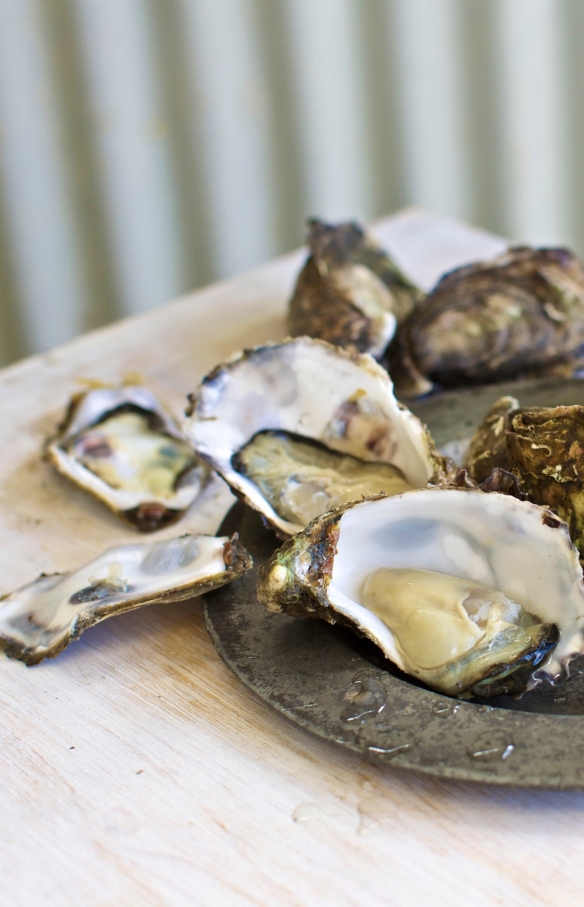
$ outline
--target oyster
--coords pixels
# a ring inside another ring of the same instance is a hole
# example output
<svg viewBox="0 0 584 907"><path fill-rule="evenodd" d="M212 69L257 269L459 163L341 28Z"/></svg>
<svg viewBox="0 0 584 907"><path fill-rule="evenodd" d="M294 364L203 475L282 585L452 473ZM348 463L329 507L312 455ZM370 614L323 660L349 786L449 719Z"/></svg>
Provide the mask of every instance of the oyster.
<svg viewBox="0 0 584 907"><path fill-rule="evenodd" d="M368 352L378 358L382 356L395 332L396 325L402 322L424 296L423 292L408 281L386 252L354 222L331 225L314 218L308 222L308 242L310 255L300 273L289 305L288 328L292 336L306 335L319 338L341 346L354 352Z"/></svg>
<svg viewBox="0 0 584 907"><path fill-rule="evenodd" d="M234 580L251 567L251 558L234 535L233 539L198 535L186 535L166 540L147 543L138 543L111 548L83 567L71 573L45 575L0 600L0 644L9 655L32 665L48 657L54 657L87 628L108 617L149 604L179 601L193 597Z"/></svg>
<svg viewBox="0 0 584 907"><path fill-rule="evenodd" d="M208 469L195 454L172 417L164 410L150 391L141 386L125 386L118 388L99 388L74 396L56 437L47 444L46 455L60 473L97 497L115 512L120 514L141 531L154 531L177 520L198 496L208 477Z"/></svg>
<svg viewBox="0 0 584 907"><path fill-rule="evenodd" d="M518 477L522 491L531 502L552 507L568 525L573 542L584 557L584 407L580 405L522 408L514 397L502 397L494 404L472 438L466 457L467 468L472 478L479 482L497 466L512 472Z"/></svg>
<svg viewBox="0 0 584 907"><path fill-rule="evenodd" d="M353 355L324 342L308 338L299 338L246 351L212 371L192 397L185 431L196 451L228 482L236 494L261 513L283 537L301 530L311 518L341 503L380 491L393 492L423 486L443 469L443 462L422 422L396 401L388 374L368 355Z"/></svg>
<svg viewBox="0 0 584 907"><path fill-rule="evenodd" d="M443 277L421 306L417 307L399 329L389 351L389 369L400 395L415 396L431 389L434 383L449 386L471 383L486 383L533 372L540 373L556 369L561 365L571 373L577 368L584 343L584 264L568 249L536 249L517 246L490 262L479 263L456 269Z"/></svg>
<svg viewBox="0 0 584 907"><path fill-rule="evenodd" d="M316 519L300 534L286 542L259 571L258 599L270 610L301 616L314 616L347 625L373 641L398 668L439 691L451 695L493 695L505 692L519 692L545 681L554 682L567 676L570 659L583 652L584 591L582 570L565 523L549 514L549 510L498 492L434 487L391 497L380 496L343 506Z"/></svg>

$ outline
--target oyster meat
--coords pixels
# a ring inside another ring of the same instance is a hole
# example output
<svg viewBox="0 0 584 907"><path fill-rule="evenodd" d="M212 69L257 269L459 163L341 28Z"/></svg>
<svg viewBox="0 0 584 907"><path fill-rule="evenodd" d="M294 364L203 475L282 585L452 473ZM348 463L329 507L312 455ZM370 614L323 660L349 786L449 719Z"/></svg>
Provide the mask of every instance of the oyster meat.
<svg viewBox="0 0 584 907"><path fill-rule="evenodd" d="M579 405L522 408L514 397L502 397L494 404L472 438L466 457L466 464L471 477L479 482L497 466L514 473L517 477L522 491L531 502L551 507L568 524L573 542L584 557L584 407Z"/></svg>
<svg viewBox="0 0 584 907"><path fill-rule="evenodd" d="M141 386L125 386L118 388L101 388L88 391L73 398L57 436L48 443L46 450L48 458L60 473L94 495L142 531L154 531L177 520L198 496L208 476L208 469L195 454L172 417L164 410L150 391Z"/></svg>
<svg viewBox="0 0 584 907"><path fill-rule="evenodd" d="M389 351L389 369L400 396L414 396L428 392L435 383L444 386L491 382L526 374L552 372L562 365L562 373L572 373L580 364L581 351L584 346L584 264L569 250L560 248L544 249L516 247L491 262L479 263L459 268L445 275L426 299L399 328Z"/></svg>
<svg viewBox="0 0 584 907"><path fill-rule="evenodd" d="M314 219L308 222L308 243L310 254L299 275L288 310L288 328L292 336L306 335L319 338L341 346L354 352L368 352L378 358L382 356L394 334L397 324L402 322L424 297L424 293L410 282L384 250L354 222L333 225Z"/></svg>
<svg viewBox="0 0 584 907"><path fill-rule="evenodd" d="M0 600L0 645L10 655L32 666L47 657L54 657L86 629L104 619L149 604L179 601L197 596L236 579L251 567L253 561L234 535L233 539L198 535L184 535L176 538L148 543L138 543L111 548L83 567L71 573L45 575Z"/></svg>
<svg viewBox="0 0 584 907"><path fill-rule="evenodd" d="M268 609L299 616L314 616L347 625L373 641L398 668L440 692L455 696L518 693L545 681L554 683L567 676L570 659L583 652L584 591L582 569L565 524L546 509L499 492L433 487L390 497L379 496L341 507L314 520L303 532L286 542L259 571L258 598Z"/></svg>
<svg viewBox="0 0 584 907"><path fill-rule="evenodd" d="M246 351L212 371L193 396L185 431L194 448L229 484L236 493L257 511L284 537L300 531L311 518L341 503L377 492L393 493L425 485L444 470L444 464L423 424L394 398L390 377L370 356L350 354L339 348L311 338L299 338Z"/></svg>

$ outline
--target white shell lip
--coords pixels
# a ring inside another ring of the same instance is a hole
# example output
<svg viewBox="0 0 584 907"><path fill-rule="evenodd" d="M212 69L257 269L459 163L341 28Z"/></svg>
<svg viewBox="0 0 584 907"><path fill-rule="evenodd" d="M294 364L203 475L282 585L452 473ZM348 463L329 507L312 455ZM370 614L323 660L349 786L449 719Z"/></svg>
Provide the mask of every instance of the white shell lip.
<svg viewBox="0 0 584 907"><path fill-rule="evenodd" d="M107 414L129 404L141 410L155 414L160 420L165 433L179 441L187 441L177 423L148 388L129 385L120 387L107 387L90 390L73 399L64 423L56 436L48 442L45 449L48 458L60 473L99 499L115 512L125 515L136 525L129 513L144 505L157 504L173 517L164 521L158 529L177 518L198 498L210 474L204 463L195 464L188 474L188 479L171 495L159 498L151 494L114 488L69 454L65 447L78 433L95 425Z"/></svg>
<svg viewBox="0 0 584 907"><path fill-rule="evenodd" d="M185 534L181 536L164 540L117 546L109 549L84 566L70 573L45 575L0 600L0 644L8 654L30 665L56 655L87 628L111 616L149 604L185 600L236 579L251 567L251 558L235 538Z"/></svg>
<svg viewBox="0 0 584 907"><path fill-rule="evenodd" d="M551 683L569 676L569 662L584 651L584 589L582 568L566 524L554 516L549 523L550 510L504 494L443 488L430 488L360 503L346 510L339 519L339 536L327 597L333 609L350 620L366 635L376 643L393 663L404 669L392 632L380 619L359 603L360 589L365 578L380 567L410 567L446 573L477 582L491 584L545 622L557 625L560 636L558 644L532 676L529 689L544 681Z"/></svg>
<svg viewBox="0 0 584 907"><path fill-rule="evenodd" d="M331 449L346 453L368 462L385 462L397 466L413 486L426 486L434 474L438 458L423 424L395 399L390 375L368 354L353 354L320 340L307 337L299 337L240 352L205 378L194 395L184 431L199 455L208 462L249 505L262 513L269 523L286 536L293 535L305 527L283 519L264 498L255 484L232 467L232 457L257 433L266 430L283 430L322 442ZM371 433L350 438L350 422L352 414L371 418ZM374 419L378 436L373 436Z"/></svg>

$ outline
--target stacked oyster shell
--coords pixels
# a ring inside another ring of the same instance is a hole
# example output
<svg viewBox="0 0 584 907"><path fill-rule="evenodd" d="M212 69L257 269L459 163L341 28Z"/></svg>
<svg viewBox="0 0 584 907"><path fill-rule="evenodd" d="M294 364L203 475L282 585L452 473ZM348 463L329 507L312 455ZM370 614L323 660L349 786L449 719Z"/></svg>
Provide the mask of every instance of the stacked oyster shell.
<svg viewBox="0 0 584 907"><path fill-rule="evenodd" d="M328 225L311 221L308 238L310 255L300 274L289 307L289 328L295 334L300 332L326 339L350 349L370 352L386 364L401 398L414 397L428 393L436 386L447 387L489 382L536 373L569 375L581 368L584 345L584 263L572 252L563 248L535 249L525 246L512 248L494 260L466 265L443 276L427 296L409 282L385 252L355 224ZM380 328L383 313L385 328Z"/></svg>
<svg viewBox="0 0 584 907"><path fill-rule="evenodd" d="M495 480L480 487L462 474L449 475L426 429L407 409L396 402L388 375L368 356L350 354L321 341L301 338L246 351L211 372L193 397L185 431L199 455L217 470L243 500L260 512L281 537L292 536L259 572L258 599L272 610L344 623L373 640L397 667L435 689L454 696L514 693L567 676L569 663L583 648L584 589L582 571L566 525L547 509L500 492L503 487L516 492L516 480L499 469Z"/></svg>
<svg viewBox="0 0 584 907"><path fill-rule="evenodd" d="M584 341L584 266L566 250L513 249L493 262L461 268L445 276L427 297L415 287L382 249L355 224L332 226L316 220L310 224L310 256L299 278L288 315L293 339L241 352L212 370L193 395L182 431L149 391L139 387L100 389L75 397L58 435L47 447L47 455L61 473L85 488L142 531L155 531L183 516L213 470L286 541L259 572L258 597L270 610L346 624L375 642L395 666L420 682L454 697L518 692L568 677L570 660L584 651L584 583L576 546L584 552L584 507L578 467L584 450L584 415L579 407L523 411L514 399L500 400L471 443L466 472L453 473L423 424L397 400L384 362L405 392L419 394L439 385L492 380L538 369L575 369ZM31 664L58 652L85 628L108 616L149 602L179 600L239 577L252 563L236 540L185 535L174 539L110 549L84 568L63 576L43 577L8 597L0 610L0 638L8 652Z"/></svg>
<svg viewBox="0 0 584 907"><path fill-rule="evenodd" d="M243 352L209 374L193 397L184 431L198 454L227 481L235 493L260 513L284 538L301 530L313 518L337 505L381 492L392 494L423 486L443 475L446 466L426 428L411 412L396 401L388 374L368 355L352 354L321 341L303 337Z"/></svg>

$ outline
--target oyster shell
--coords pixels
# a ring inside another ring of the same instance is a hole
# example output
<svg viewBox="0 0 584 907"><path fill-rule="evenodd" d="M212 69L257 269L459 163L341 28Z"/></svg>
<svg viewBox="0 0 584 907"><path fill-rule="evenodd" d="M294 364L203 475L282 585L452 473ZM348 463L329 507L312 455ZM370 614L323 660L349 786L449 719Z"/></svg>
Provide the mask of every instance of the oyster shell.
<svg viewBox="0 0 584 907"><path fill-rule="evenodd" d="M56 437L47 443L46 455L60 473L96 497L143 532L154 531L177 520L198 496L208 477L209 471L195 454L172 417L161 406L150 390L139 386L126 386L117 388L101 388L88 391L74 397Z"/></svg>
<svg viewBox="0 0 584 907"><path fill-rule="evenodd" d="M207 376L193 397L184 430L197 452L226 480L238 496L255 509L284 537L299 532L314 515L367 493L423 486L443 469L443 462L423 424L395 399L388 374L368 355L353 355L324 342L306 337L245 351Z"/></svg>
<svg viewBox="0 0 584 907"><path fill-rule="evenodd" d="M466 457L466 465L472 478L480 482L495 466L513 472L519 480L521 489L530 501L551 507L568 525L573 542L584 557L584 407L577 405L567 406L522 408L514 397L504 397L496 401L473 436Z"/></svg>
<svg viewBox="0 0 584 907"><path fill-rule="evenodd" d="M288 329L292 336L308 335L339 345L353 352L368 352L378 358L382 356L394 334L397 324L402 322L424 296L423 292L408 281L385 251L354 222L333 225L314 219L308 221L308 242L310 254L299 275L288 310Z"/></svg>
<svg viewBox="0 0 584 907"><path fill-rule="evenodd" d="M33 665L48 657L54 657L87 628L106 618L149 604L181 601L198 595L236 579L252 566L251 558L234 535L233 539L198 535L186 535L166 540L113 547L76 571L62 574L45 575L0 600L0 644L8 655Z"/></svg>
<svg viewBox="0 0 584 907"><path fill-rule="evenodd" d="M344 506L315 519L303 532L286 542L258 572L258 599L269 609L299 616L314 616L348 625L373 641L397 667L441 692L454 696L522 691L544 681L553 682L568 675L569 661L584 650L581 626L584 615L584 593L582 569L565 524L543 508L504 494L452 488L427 488L392 497L377 497Z"/></svg>
<svg viewBox="0 0 584 907"><path fill-rule="evenodd" d="M456 269L443 277L421 306L417 307L399 329L389 351L389 369L400 396L415 396L430 390L434 383L446 386L497 381L535 371L539 374L563 366L573 372L580 364L581 349L584 345L584 264L568 249L535 249L517 246L490 262L480 263Z"/></svg>

